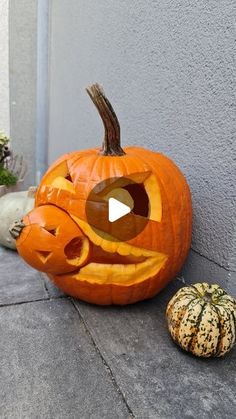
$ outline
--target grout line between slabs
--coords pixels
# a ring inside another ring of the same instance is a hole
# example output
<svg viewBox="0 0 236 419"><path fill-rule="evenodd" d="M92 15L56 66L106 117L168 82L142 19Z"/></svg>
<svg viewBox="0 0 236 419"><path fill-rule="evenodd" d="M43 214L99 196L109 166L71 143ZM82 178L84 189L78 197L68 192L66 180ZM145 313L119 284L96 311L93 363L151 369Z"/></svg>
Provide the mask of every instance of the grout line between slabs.
<svg viewBox="0 0 236 419"><path fill-rule="evenodd" d="M47 297L40 298L36 299L13 302L5 303L0 303L0 309L6 307L16 306L24 304L35 303L33 302L50 301L56 301L62 299L69 300L75 308L82 320L84 324L86 329L90 335L94 343L94 346L97 348L96 344L83 318L83 317L78 308L75 304L73 299L70 297L66 295L60 295L55 297L51 296L47 287L45 280L41 277L41 279L44 283L44 287L47 294ZM185 284L185 282L182 277L175 277L177 281ZM101 352L98 349L99 353ZM102 358L103 358L101 354L100 354Z"/></svg>
<svg viewBox="0 0 236 419"><path fill-rule="evenodd" d="M10 307L15 306L32 303L36 302L49 301L55 301L61 299L69 299L65 296L59 296L57 297L48 297L31 300L21 301L10 303L0 303L0 309L6 307Z"/></svg>
<svg viewBox="0 0 236 419"><path fill-rule="evenodd" d="M111 377L111 379L117 391L120 395L121 396L130 416L128 417L134 419L135 419L135 416L130 407L124 395L115 378L111 368L107 362L99 349L99 348L95 341L91 332L90 331L88 326L81 313L79 309L75 303L73 298L69 298L69 299L74 307L80 318L84 326L85 330L88 334L96 351L100 357L105 367L109 373Z"/></svg>
<svg viewBox="0 0 236 419"><path fill-rule="evenodd" d="M47 286L46 282L44 278L42 278L43 282L44 288L49 298L51 298L50 293Z"/></svg>
<svg viewBox="0 0 236 419"><path fill-rule="evenodd" d="M43 285L47 295L48 295L49 298L51 298L51 296L49 290L47 286L46 280L44 276L40 271L39 273L40 279L43 283Z"/></svg>

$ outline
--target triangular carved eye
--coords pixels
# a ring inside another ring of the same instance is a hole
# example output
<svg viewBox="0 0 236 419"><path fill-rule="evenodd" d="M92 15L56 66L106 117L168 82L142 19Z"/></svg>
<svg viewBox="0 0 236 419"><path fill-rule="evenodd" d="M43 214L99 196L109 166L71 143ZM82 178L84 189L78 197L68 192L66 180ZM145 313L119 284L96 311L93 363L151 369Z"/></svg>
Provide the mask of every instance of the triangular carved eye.
<svg viewBox="0 0 236 419"><path fill-rule="evenodd" d="M145 217L149 217L149 199L144 186L143 184L133 183L125 186L122 188L129 192L130 196L131 196L134 203L134 204L132 212L137 215Z"/></svg>
<svg viewBox="0 0 236 419"><path fill-rule="evenodd" d="M45 228L48 232L54 236L58 235L57 234L57 229L55 228L50 229L46 228Z"/></svg>
<svg viewBox="0 0 236 419"><path fill-rule="evenodd" d="M66 176L59 176L55 178L52 182L50 186L55 188L65 190L71 193L75 193L75 191L73 183L71 178L68 172Z"/></svg>
<svg viewBox="0 0 236 419"><path fill-rule="evenodd" d="M69 173L65 176L66 181L67 179L68 181L73 183L72 179Z"/></svg>
<svg viewBox="0 0 236 419"><path fill-rule="evenodd" d="M37 251L37 253L39 257L42 262L42 263L46 263L51 254L51 252L49 251Z"/></svg>

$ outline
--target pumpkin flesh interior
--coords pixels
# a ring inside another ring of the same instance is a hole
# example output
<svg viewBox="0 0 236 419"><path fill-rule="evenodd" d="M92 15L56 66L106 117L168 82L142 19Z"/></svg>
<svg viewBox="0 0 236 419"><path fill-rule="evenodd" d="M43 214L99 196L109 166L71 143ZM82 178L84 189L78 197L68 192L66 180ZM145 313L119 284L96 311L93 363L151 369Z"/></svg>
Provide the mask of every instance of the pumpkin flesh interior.
<svg viewBox="0 0 236 419"><path fill-rule="evenodd" d="M131 200L133 200L138 211L137 213L154 221L160 222L162 217L162 204L160 188L156 176L151 171L133 173L124 177L120 177L115 183L117 188L123 188L124 190L129 192ZM63 161L48 174L45 175L44 186L57 189L60 195L60 190L68 192L74 196L76 195L76 183L74 184L66 161ZM114 188L114 184L112 183L102 194L105 199ZM148 198L149 202L145 202L145 194ZM127 179L134 183L127 184Z"/></svg>
<svg viewBox="0 0 236 419"><path fill-rule="evenodd" d="M156 275L164 266L168 258L165 254L158 252L136 247L125 242L111 241L101 237L101 235L97 234L87 223L72 215L72 217L93 245L93 249L90 261L89 263L70 274L78 280L92 282L102 284L106 283L127 285L141 282Z"/></svg>

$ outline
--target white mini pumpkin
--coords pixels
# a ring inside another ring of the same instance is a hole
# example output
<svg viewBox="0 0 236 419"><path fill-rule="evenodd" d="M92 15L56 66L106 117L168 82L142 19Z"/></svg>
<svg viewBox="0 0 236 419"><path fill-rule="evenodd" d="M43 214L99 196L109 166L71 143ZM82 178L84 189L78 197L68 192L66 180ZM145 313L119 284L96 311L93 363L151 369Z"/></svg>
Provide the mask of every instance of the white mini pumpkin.
<svg viewBox="0 0 236 419"><path fill-rule="evenodd" d="M9 232L9 228L15 220L19 220L26 214L34 208L34 206L36 187L30 187L28 191L25 191L8 193L0 197L0 245L16 250L15 241L12 237Z"/></svg>

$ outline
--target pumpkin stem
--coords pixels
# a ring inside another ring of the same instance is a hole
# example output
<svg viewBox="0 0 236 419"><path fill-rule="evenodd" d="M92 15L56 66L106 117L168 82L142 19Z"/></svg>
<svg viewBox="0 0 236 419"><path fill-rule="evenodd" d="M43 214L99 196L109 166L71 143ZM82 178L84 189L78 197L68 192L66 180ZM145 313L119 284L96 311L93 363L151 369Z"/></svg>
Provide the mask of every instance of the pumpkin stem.
<svg viewBox="0 0 236 419"><path fill-rule="evenodd" d="M14 240L16 240L20 235L22 231L25 226L23 220L17 220L11 226L10 225L9 232Z"/></svg>
<svg viewBox="0 0 236 419"><path fill-rule="evenodd" d="M106 97L102 87L97 83L87 87L86 90L97 109L102 119L105 131L104 135L104 139L102 147L100 154L106 156L121 156L126 155L120 144L120 127L119 122L112 106L108 99Z"/></svg>
<svg viewBox="0 0 236 419"><path fill-rule="evenodd" d="M212 302L212 293L210 293L206 291L203 297L203 299L207 302Z"/></svg>

